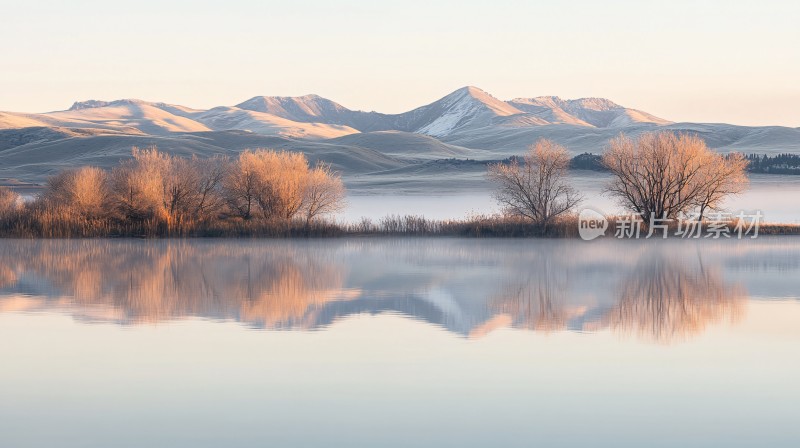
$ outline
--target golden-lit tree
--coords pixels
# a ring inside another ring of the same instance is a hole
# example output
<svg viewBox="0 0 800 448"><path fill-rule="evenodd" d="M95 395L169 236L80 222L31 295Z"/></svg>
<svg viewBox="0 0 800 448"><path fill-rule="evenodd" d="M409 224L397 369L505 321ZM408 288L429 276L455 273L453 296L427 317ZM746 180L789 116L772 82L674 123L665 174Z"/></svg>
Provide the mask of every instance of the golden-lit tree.
<svg viewBox="0 0 800 448"><path fill-rule="evenodd" d="M223 203L220 188L229 166L228 159L220 156L204 159L195 157L188 159L161 153L155 147L142 150L134 148L132 159L124 161L121 165L113 170L110 179L112 202L122 217L130 219L156 218L165 222L169 228L181 228L194 221L208 219L219 212Z"/></svg>
<svg viewBox="0 0 800 448"><path fill-rule="evenodd" d="M740 155L725 157L710 150L702 139L695 135L658 132L644 133L634 140L624 135L611 140L602 160L604 165L611 171L613 178L607 187L607 192L618 199L623 205L647 221L652 217L674 219L680 214L698 210L704 213L707 208L716 208L726 196L744 191L748 182L745 174L746 162Z"/></svg>
<svg viewBox="0 0 800 448"><path fill-rule="evenodd" d="M107 172L97 167L82 167L75 169L63 171L49 178L46 185L42 198L51 205L69 209L87 218L98 218L107 214L107 206L109 195L109 181Z"/></svg>
<svg viewBox="0 0 800 448"><path fill-rule="evenodd" d="M222 194L228 206L234 215L238 216L247 221L252 218L257 206L256 196L258 193L258 163L257 158L253 152L249 151L244 151L230 166L223 177L222 184Z"/></svg>
<svg viewBox="0 0 800 448"><path fill-rule="evenodd" d="M497 185L495 198L509 214L526 218L538 224L546 227L549 222L574 208L583 199L569 183L567 177L570 158L566 148L546 139L541 139L530 147L523 158L523 164L516 159L508 163L490 164L487 177Z"/></svg>
<svg viewBox="0 0 800 448"><path fill-rule="evenodd" d="M164 218L164 190L165 178L168 174L169 160L168 156L159 152L153 147L143 150L133 147L133 158L122 162L119 166L113 169L110 178L112 204L122 219L136 221L151 218Z"/></svg>
<svg viewBox="0 0 800 448"><path fill-rule="evenodd" d="M251 219L258 211L264 220L289 221L302 212L307 223L319 215L340 211L344 201L344 187L339 176L330 170L327 165L320 165L313 169L309 168L305 154L261 149L254 151L244 151L231 165L222 183L222 192L232 212L244 219Z"/></svg>
<svg viewBox="0 0 800 448"><path fill-rule="evenodd" d="M326 164L319 164L308 173L303 204L304 215L307 229L313 219L321 215L339 212L344 208L346 195L344 186L340 176L331 170L330 166Z"/></svg>
<svg viewBox="0 0 800 448"><path fill-rule="evenodd" d="M309 173L309 167L305 154L282 151L259 150L254 153L258 161L258 188L257 201L265 219L289 220L295 216L302 206Z"/></svg>

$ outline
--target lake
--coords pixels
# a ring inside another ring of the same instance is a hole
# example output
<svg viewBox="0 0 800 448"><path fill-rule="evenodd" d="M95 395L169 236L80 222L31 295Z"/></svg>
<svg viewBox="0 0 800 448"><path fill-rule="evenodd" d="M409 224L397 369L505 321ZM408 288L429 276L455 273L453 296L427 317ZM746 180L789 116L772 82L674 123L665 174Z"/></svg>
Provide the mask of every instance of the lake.
<svg viewBox="0 0 800 448"><path fill-rule="evenodd" d="M800 447L800 237L760 237L754 240L659 241L418 238L352 238L317 240L0 240L0 447L265 446L286 447L603 446L614 447L671 446Z"/></svg>
<svg viewBox="0 0 800 448"><path fill-rule="evenodd" d="M492 196L491 184L486 180L484 171L463 173L448 173L429 178L418 176L413 179L389 179L382 184L374 179L362 183L354 182L349 186L348 207L338 218L354 223L364 216L374 220L389 215L420 215L434 219L459 219L474 215L498 213L500 209ZM724 209L735 214L741 211L749 213L760 210L766 222L800 224L800 206L794 198L800 196L800 175L749 174L750 185L744 193L728 198L722 205ZM589 207L610 215L626 213L616 200L604 194L602 190L611 178L607 173L579 171L570 175L570 183L583 195L584 200L578 208Z"/></svg>

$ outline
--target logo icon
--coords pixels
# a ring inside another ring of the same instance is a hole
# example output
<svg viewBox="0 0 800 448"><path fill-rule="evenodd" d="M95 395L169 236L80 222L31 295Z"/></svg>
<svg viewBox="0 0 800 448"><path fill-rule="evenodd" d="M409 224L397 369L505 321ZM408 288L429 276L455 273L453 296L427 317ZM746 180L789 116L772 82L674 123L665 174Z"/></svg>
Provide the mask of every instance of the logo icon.
<svg viewBox="0 0 800 448"><path fill-rule="evenodd" d="M580 237L584 240L589 241L599 237L604 236L609 224L604 214L596 210L589 208L584 208L580 213L578 218L579 232Z"/></svg>

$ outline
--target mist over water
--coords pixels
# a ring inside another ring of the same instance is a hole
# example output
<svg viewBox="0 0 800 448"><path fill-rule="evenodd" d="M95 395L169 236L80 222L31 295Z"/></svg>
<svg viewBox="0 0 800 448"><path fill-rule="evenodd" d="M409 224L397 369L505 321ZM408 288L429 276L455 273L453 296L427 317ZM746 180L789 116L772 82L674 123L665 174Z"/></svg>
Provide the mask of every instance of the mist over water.
<svg viewBox="0 0 800 448"><path fill-rule="evenodd" d="M378 219L387 215L422 215L431 219L460 219L472 215L493 214L501 211L492 195L491 186L483 171L464 174L454 174L428 180L417 185L409 182L395 183L385 181L385 186L377 176L362 184L356 183L349 185L348 206L339 218L356 222L363 217ZM723 204L724 209L735 213L761 210L765 222L777 223L800 224L800 206L788 199L800 195L800 175L750 174L750 187L742 194L728 198ZM608 214L625 214L625 210L615 201L603 193L603 188L610 178L606 173L582 171L571 175L571 183L585 197L579 207L591 207Z"/></svg>

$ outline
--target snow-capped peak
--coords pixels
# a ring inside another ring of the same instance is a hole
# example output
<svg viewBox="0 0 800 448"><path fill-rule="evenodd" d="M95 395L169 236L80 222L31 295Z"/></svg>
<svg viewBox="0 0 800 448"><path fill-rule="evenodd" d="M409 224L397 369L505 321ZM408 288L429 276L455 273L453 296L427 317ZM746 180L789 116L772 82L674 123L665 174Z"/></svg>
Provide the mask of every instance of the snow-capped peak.
<svg viewBox="0 0 800 448"><path fill-rule="evenodd" d="M457 90L437 101L408 113L430 117L422 122L416 132L434 136L441 136L449 134L456 130L467 126L478 127L488 125L497 117L514 115L524 113L508 103L497 99L479 88L468 86Z"/></svg>
<svg viewBox="0 0 800 448"><path fill-rule="evenodd" d="M598 98L590 97L588 98L583 98L567 101L568 105L572 107L579 107L586 110L603 111L616 110L624 108L610 100L603 98Z"/></svg>
<svg viewBox="0 0 800 448"><path fill-rule="evenodd" d="M68 110L72 111L92 108L105 107L110 103L108 101L94 100L88 100L86 101L78 101L74 102L72 106Z"/></svg>
<svg viewBox="0 0 800 448"><path fill-rule="evenodd" d="M478 107L483 107L489 110L499 116L507 116L522 113L522 111L507 103L496 98L482 89L472 86L467 86L453 92L440 100L454 105L458 101L472 101Z"/></svg>
<svg viewBox="0 0 800 448"><path fill-rule="evenodd" d="M111 101L95 100L79 101L74 103L68 110L70 111L74 111L98 108L123 106L138 105L151 105L156 107L171 106L162 102L155 103L137 99L119 99Z"/></svg>

